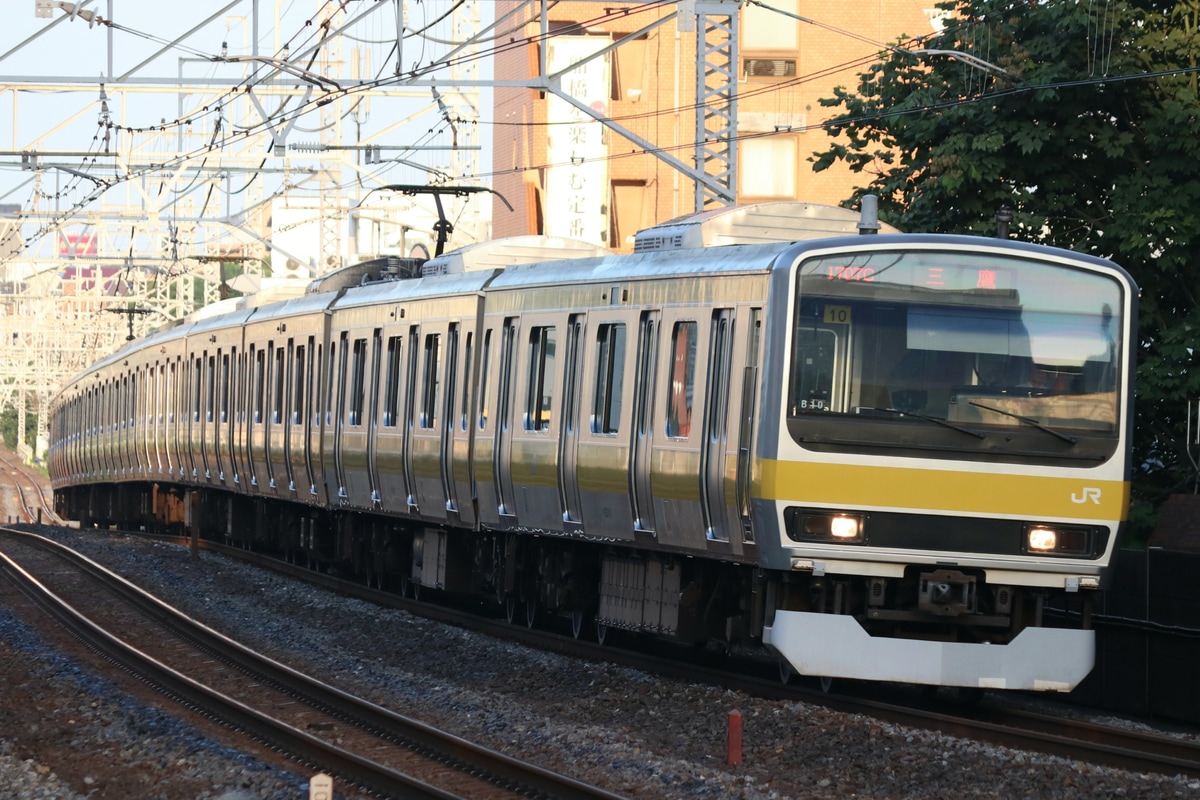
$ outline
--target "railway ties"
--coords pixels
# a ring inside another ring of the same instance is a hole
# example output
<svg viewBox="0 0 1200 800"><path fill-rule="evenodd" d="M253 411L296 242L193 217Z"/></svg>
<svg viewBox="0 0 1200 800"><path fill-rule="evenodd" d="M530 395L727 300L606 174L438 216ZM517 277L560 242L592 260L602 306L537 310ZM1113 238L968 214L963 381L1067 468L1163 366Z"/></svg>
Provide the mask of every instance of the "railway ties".
<svg viewBox="0 0 1200 800"><path fill-rule="evenodd" d="M183 615L73 551L36 535L0 530L0 569L79 637L118 664L180 702L294 758L382 796L462 798L548 797L561 798L618 798L612 794L475 745L345 693L255 653Z"/></svg>

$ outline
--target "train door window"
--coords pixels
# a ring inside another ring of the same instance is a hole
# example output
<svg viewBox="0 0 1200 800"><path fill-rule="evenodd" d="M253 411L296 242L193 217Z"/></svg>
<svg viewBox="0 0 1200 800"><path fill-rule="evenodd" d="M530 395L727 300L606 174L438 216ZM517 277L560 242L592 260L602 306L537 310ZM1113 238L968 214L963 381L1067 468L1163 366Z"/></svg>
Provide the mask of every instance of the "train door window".
<svg viewBox="0 0 1200 800"><path fill-rule="evenodd" d="M230 366L231 354L224 354L222 357L220 382L221 388L219 412L219 418L222 423L227 422L229 418L230 384Z"/></svg>
<svg viewBox="0 0 1200 800"><path fill-rule="evenodd" d="M580 363L583 359L583 350L585 346L583 339L583 315L572 315L568 320L566 331L566 341L564 367L564 388L562 410L563 421L562 430L567 434L573 434L578 423L580 394Z"/></svg>
<svg viewBox="0 0 1200 800"><path fill-rule="evenodd" d="M191 378L192 394L191 417L194 422L200 422L200 412L201 402L203 358L197 358L192 362L193 372Z"/></svg>
<svg viewBox="0 0 1200 800"><path fill-rule="evenodd" d="M208 356L207 370L205 378L206 382L205 412L206 418L206 422L212 422L214 418L214 413L216 386L216 356Z"/></svg>
<svg viewBox="0 0 1200 800"><path fill-rule="evenodd" d="M315 356L313 370L312 390L314 399L310 410L314 411L312 430L320 428L322 411L321 406L320 377L323 373L323 367L324 349L323 344L315 344L315 339L310 336L310 349L315 346Z"/></svg>
<svg viewBox="0 0 1200 800"><path fill-rule="evenodd" d="M697 324L693 321L675 322L672 333L672 358L668 398L666 434L671 437L686 438L690 436L693 407L696 357L697 349Z"/></svg>
<svg viewBox="0 0 1200 800"><path fill-rule="evenodd" d="M353 343L348 423L352 426L359 426L363 424L363 414L365 399L365 374L367 355L367 338L354 339Z"/></svg>
<svg viewBox="0 0 1200 800"><path fill-rule="evenodd" d="M158 371L157 366L150 366L148 374L147 397L147 425L153 425L156 420L158 405Z"/></svg>
<svg viewBox="0 0 1200 800"><path fill-rule="evenodd" d="M658 331L655 317L649 312L643 312L639 325L639 337L636 385L636 412L635 428L638 436L644 436L650 431L650 410L653 398L652 393L654 378L654 369L657 352L657 341Z"/></svg>
<svg viewBox="0 0 1200 800"><path fill-rule="evenodd" d="M304 403L307 377L307 365L306 356L308 351L304 345L300 345L295 348L293 366L293 393L291 399L291 405L290 424L299 425L305 417Z"/></svg>
<svg viewBox="0 0 1200 800"><path fill-rule="evenodd" d="M597 368L592 412L591 431L597 434L618 434L622 403L626 340L625 324L604 324L599 326L597 333Z"/></svg>
<svg viewBox="0 0 1200 800"><path fill-rule="evenodd" d="M550 428L554 381L556 341L555 328L551 326L540 326L531 329L529 343L529 363L524 428L533 431L544 431Z"/></svg>
<svg viewBox="0 0 1200 800"><path fill-rule="evenodd" d="M261 424L263 420L265 385L265 352L260 348L256 353L252 353L254 360L254 391L252 411L252 420L254 424Z"/></svg>
<svg viewBox="0 0 1200 800"><path fill-rule="evenodd" d="M392 336L388 338L386 351L387 363L385 375L384 410L383 423L384 427L396 427L399 409L399 394L401 370L402 342L402 336Z"/></svg>
<svg viewBox="0 0 1200 800"><path fill-rule="evenodd" d="M469 426L470 392L470 381L474 339L472 332L467 332L465 338L460 406L460 429L466 431Z"/></svg>
<svg viewBox="0 0 1200 800"><path fill-rule="evenodd" d="M329 349L328 372L328 378L326 386L325 411L325 426L332 426L335 412L335 387L338 383L337 378L337 355L339 351L338 343L331 343ZM341 338L341 344L344 349L346 338L344 333Z"/></svg>
<svg viewBox="0 0 1200 800"><path fill-rule="evenodd" d="M440 356L440 334L426 334L423 353L423 378L419 424L421 428L430 429L436 427L436 412L439 382Z"/></svg>
<svg viewBox="0 0 1200 800"><path fill-rule="evenodd" d="M168 370L166 390L167 412L167 422L173 424L175 420L174 392L177 384L177 363L171 363Z"/></svg>
<svg viewBox="0 0 1200 800"><path fill-rule="evenodd" d="M273 350L271 388L271 424L282 424L285 404L285 348L281 346Z"/></svg>
<svg viewBox="0 0 1200 800"><path fill-rule="evenodd" d="M458 373L459 339L460 337L458 323L450 323L447 336L445 383L446 390L445 403L445 419L444 424L448 432L452 433L454 428L454 411L455 395Z"/></svg>
<svg viewBox="0 0 1200 800"><path fill-rule="evenodd" d="M728 397L728 348L733 336L732 326L727 316L721 313L714 313L711 337L708 390L708 433L710 441L716 442L723 439L725 435L726 413Z"/></svg>
<svg viewBox="0 0 1200 800"><path fill-rule="evenodd" d="M486 427L488 420L489 396L489 383L492 329L484 331L484 339L481 360L478 428L483 431Z"/></svg>

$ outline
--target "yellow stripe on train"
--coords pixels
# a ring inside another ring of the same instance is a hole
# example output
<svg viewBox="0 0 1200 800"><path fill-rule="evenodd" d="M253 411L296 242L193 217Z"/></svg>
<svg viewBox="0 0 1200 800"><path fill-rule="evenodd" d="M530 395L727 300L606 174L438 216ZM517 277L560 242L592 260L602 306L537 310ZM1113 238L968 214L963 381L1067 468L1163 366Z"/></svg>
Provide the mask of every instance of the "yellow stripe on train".
<svg viewBox="0 0 1200 800"><path fill-rule="evenodd" d="M763 498L783 502L843 506L850 508L888 508L914 511L951 512L1031 518L1072 518L1103 521L1126 519L1130 489L1128 481L1118 481L977 472L799 462L763 461L761 488Z"/></svg>

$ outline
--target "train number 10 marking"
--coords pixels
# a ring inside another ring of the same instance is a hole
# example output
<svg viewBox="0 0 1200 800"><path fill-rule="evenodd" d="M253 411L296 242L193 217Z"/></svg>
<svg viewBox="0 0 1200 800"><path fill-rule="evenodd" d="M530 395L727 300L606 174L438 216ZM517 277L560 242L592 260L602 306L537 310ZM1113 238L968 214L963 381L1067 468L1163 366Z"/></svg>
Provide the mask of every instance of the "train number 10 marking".
<svg viewBox="0 0 1200 800"><path fill-rule="evenodd" d="M838 305L825 305L823 313L823 322L835 324L850 324L852 315L850 306Z"/></svg>

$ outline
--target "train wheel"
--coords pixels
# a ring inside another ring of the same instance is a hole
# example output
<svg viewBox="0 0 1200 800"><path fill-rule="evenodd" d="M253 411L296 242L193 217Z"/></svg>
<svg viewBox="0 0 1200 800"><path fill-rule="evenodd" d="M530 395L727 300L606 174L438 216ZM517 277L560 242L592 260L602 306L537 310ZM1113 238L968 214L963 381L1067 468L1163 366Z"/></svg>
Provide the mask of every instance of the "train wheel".
<svg viewBox="0 0 1200 800"><path fill-rule="evenodd" d="M599 644L603 645L605 642L607 631L607 625L597 622L596 627L596 637Z"/></svg>
<svg viewBox="0 0 1200 800"><path fill-rule="evenodd" d="M571 617L572 634L575 639L579 639L583 630L585 619L585 614L581 611L573 611Z"/></svg>
<svg viewBox="0 0 1200 800"><path fill-rule="evenodd" d="M513 596L509 595L504 599L505 614L508 623L512 624L516 615L515 614L517 602Z"/></svg>
<svg viewBox="0 0 1200 800"><path fill-rule="evenodd" d="M825 694L829 694L832 689L834 684L834 678L826 676L822 676L818 679L820 691Z"/></svg>

